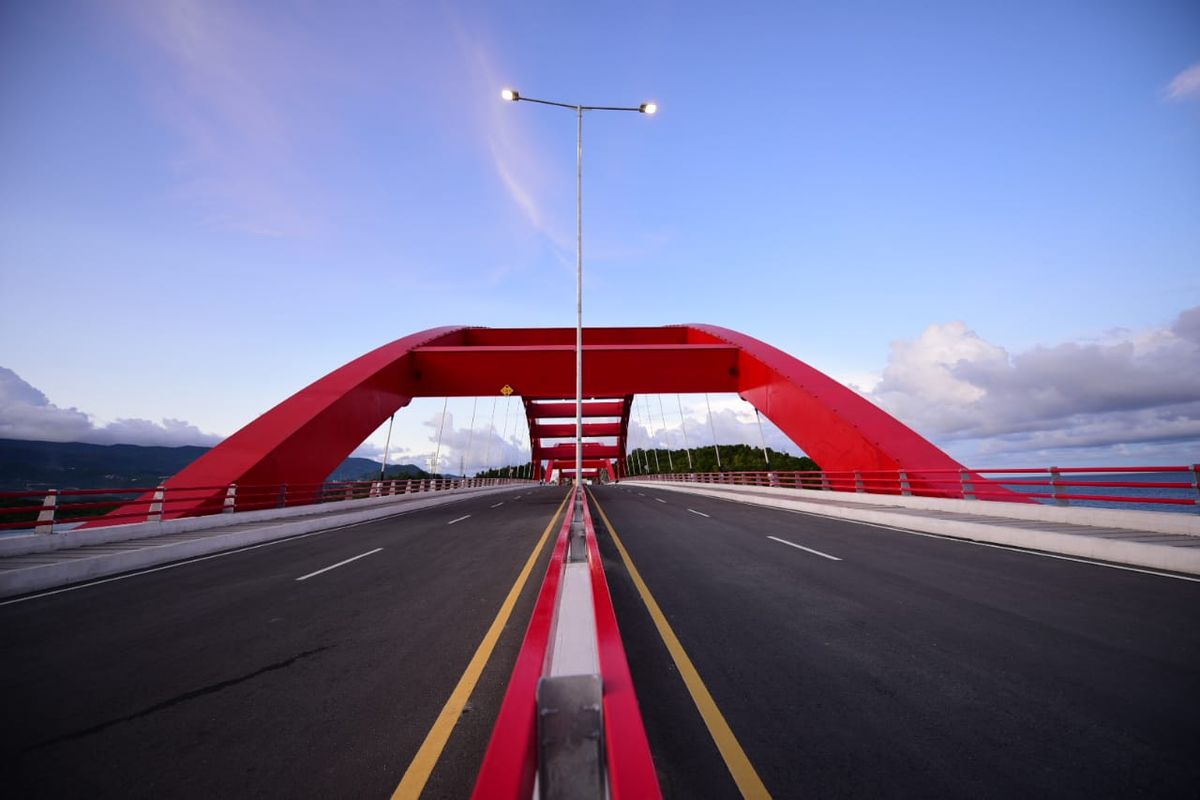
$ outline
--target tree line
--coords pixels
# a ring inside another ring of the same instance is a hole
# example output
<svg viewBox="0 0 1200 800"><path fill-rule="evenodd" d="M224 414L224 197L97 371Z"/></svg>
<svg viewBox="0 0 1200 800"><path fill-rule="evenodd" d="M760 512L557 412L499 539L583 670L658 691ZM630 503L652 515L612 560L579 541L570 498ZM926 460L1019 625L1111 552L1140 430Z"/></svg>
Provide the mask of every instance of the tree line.
<svg viewBox="0 0 1200 800"><path fill-rule="evenodd" d="M763 448L742 444L690 448L690 450L643 449L639 448L632 450L627 463L630 475L709 472L786 471L814 471L820 469L819 465L807 456L799 457L766 448L765 455Z"/></svg>
<svg viewBox="0 0 1200 800"><path fill-rule="evenodd" d="M638 448L630 451L627 462L629 475L719 472L790 471L818 471L821 467L807 455L799 457L767 448L765 456L762 448L743 444L735 444L716 447L710 446L676 450ZM526 477L531 474L529 461L519 465L511 465L478 472L474 476L484 478Z"/></svg>

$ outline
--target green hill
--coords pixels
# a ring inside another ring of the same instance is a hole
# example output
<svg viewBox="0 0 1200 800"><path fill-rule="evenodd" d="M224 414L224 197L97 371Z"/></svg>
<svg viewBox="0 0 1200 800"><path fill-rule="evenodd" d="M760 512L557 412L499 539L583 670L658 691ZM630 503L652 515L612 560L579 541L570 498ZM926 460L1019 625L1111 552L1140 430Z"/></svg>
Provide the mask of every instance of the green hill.
<svg viewBox="0 0 1200 800"><path fill-rule="evenodd" d="M673 472L681 473L690 472L718 472L716 448L709 446L690 449L691 464L689 468L688 450L633 450L628 461L630 474L660 474ZM720 470L736 472L753 471L807 471L820 469L816 462L806 456L798 457L767 448L769 465L761 448L743 444L730 445L720 445Z"/></svg>
<svg viewBox="0 0 1200 800"><path fill-rule="evenodd" d="M153 486L174 475L211 448L195 446L166 447L119 444L105 445L0 439L0 491L33 491L52 488L67 489L111 488ZM375 479L379 476L380 462L365 458L348 458L326 480L334 481ZM391 465L388 470L388 477L407 478L427 477L427 473L413 465Z"/></svg>

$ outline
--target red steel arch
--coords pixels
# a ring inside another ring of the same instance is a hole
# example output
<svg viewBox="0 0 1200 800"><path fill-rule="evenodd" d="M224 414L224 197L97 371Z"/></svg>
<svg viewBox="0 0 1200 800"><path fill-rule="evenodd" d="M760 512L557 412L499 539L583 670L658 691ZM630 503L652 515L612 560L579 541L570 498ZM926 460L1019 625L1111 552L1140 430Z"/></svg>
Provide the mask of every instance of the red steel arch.
<svg viewBox="0 0 1200 800"><path fill-rule="evenodd" d="M574 435L562 427L561 401L574 396L574 329L440 327L406 336L369 352L326 375L249 423L168 481L166 487L287 484L295 486L321 483L377 426L416 397L495 395L507 384L524 399L537 464L561 457L562 447L545 441ZM692 324L662 327L592 328L584 330L584 393L588 417L608 420L589 424L592 435L616 436L616 444L589 443L585 457L615 460L622 475L631 399L635 394L735 392L747 400L827 470L909 470L918 482L920 470L964 469L940 449L866 399L803 362L748 335L712 325ZM220 501L223 489L214 489L212 496L178 504L170 516L180 516Z"/></svg>

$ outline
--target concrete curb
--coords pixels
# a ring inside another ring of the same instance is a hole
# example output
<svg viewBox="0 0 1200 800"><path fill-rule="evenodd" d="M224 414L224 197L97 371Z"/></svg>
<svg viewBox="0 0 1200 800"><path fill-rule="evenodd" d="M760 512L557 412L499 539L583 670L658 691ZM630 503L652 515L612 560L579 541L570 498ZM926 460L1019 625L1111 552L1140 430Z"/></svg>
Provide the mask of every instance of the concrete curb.
<svg viewBox="0 0 1200 800"><path fill-rule="evenodd" d="M761 496L756 486L754 493L739 491L742 487L714 487L662 482L634 482L640 486L699 495L847 520L872 523L967 540L992 543L1129 565L1200 575L1200 548L1173 546L1066 533L1038 529L1036 520L1028 520L1030 526L1019 529L979 522L917 517L880 510L843 507L782 497ZM857 502L863 495L853 495L848 501Z"/></svg>
<svg viewBox="0 0 1200 800"><path fill-rule="evenodd" d="M159 544L148 541L145 547L118 553L105 553L47 564L0 572L0 599L30 593L253 545L306 533L354 524L458 502L469 498L529 488L517 485L431 493L424 497L410 496L401 502L348 501L358 505L370 502L370 507L290 521L280 515L263 521L263 526L248 530L213 534L197 540ZM75 539L74 547L167 535L184 530L166 530L158 533L112 539L96 540L90 536L107 529L88 530L86 543ZM260 511L222 516L242 518L213 527L216 532L221 528L256 520L247 518ZM195 518L162 523L163 528L175 522L192 522L210 518ZM118 526L128 529L139 526Z"/></svg>
<svg viewBox="0 0 1200 800"><path fill-rule="evenodd" d="M522 487L509 485L501 486L450 489L437 492L426 492L355 499L277 509L268 509L173 519L167 521L131 523L98 528L65 530L50 534L30 534L0 537L0 558L81 547L91 545L135 540L187 532L216 529L256 522L270 522L297 517L381 507L393 507L419 502L432 497L463 497Z"/></svg>
<svg viewBox="0 0 1200 800"><path fill-rule="evenodd" d="M671 488L690 488L729 492L774 495L791 500L840 501L865 505L875 505L982 515L1032 521L1127 529L1148 532L1200 536L1200 514L1075 506L1059 506L1036 503L1018 503L829 491L763 486L632 480L622 482L650 487Z"/></svg>

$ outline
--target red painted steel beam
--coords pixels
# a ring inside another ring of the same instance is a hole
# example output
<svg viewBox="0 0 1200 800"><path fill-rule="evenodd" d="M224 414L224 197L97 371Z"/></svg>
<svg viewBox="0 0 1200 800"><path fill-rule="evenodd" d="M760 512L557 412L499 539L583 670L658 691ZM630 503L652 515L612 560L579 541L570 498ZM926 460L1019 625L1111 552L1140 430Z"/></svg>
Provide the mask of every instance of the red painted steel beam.
<svg viewBox="0 0 1200 800"><path fill-rule="evenodd" d="M497 393L507 384L519 394L564 397L574 395L575 347L562 345L547 346L481 347L435 345L416 349L412 354L409 390L413 396L474 396ZM738 348L719 343L702 344L636 345L584 345L583 395L587 397L618 396L628 393L736 392Z"/></svg>
<svg viewBox="0 0 1200 800"><path fill-rule="evenodd" d="M609 791L612 800L653 800L662 796L627 658L605 574L589 504L585 503L583 509L589 572L590 572L599 666L603 681L603 724ZM609 469L610 480L614 477Z"/></svg>
<svg viewBox="0 0 1200 800"><path fill-rule="evenodd" d="M608 445L592 442L583 442L583 459L616 458L620 454L618 448L614 445ZM575 442L570 442L541 448L540 452L546 457L560 459L574 458L575 450Z"/></svg>
<svg viewBox="0 0 1200 800"><path fill-rule="evenodd" d="M576 435L576 426L572 424L557 424L535 423L533 429L533 438L569 438L573 439ZM594 423L584 422L583 427L583 437L617 437L621 434L620 422L608 422Z"/></svg>
<svg viewBox="0 0 1200 800"><path fill-rule="evenodd" d="M408 404L415 395L411 392L411 353L416 347L436 342L461 343L465 328L443 327L419 332L379 347L342 366L278 404L230 436L164 483L168 490L175 487L217 486L209 496L192 495L171 504L163 519L180 517L220 507L228 484L263 486L271 485L316 486L326 479L339 464L393 413ZM309 499L301 491L288 493L289 502L302 503Z"/></svg>
<svg viewBox="0 0 1200 800"><path fill-rule="evenodd" d="M338 368L255 419L166 482L167 488L214 486L213 494L173 502L166 518L184 516L219 507L227 484L316 486L392 413L419 396L495 395L507 384L524 398L559 398L553 402L527 404L529 420L574 418L574 403L560 400L574 395L574 329L493 329L446 327L420 332L384 345ZM636 393L738 392L827 470L907 470L913 487L935 495L947 493L920 471L965 469L941 450L866 399L799 360L752 337L721 327L695 324L662 328L605 328L584 330L584 395L601 400L585 403L584 415L620 419L618 447L591 444L587 453L624 460L630 398ZM288 492L289 503L305 502L304 490ZM541 458L558 458L559 449L538 448ZM1028 498L1009 492L1015 502Z"/></svg>
<svg viewBox="0 0 1200 800"><path fill-rule="evenodd" d="M566 346L574 349L576 332L574 327L564 328L465 328L459 340L463 346L499 347L524 346ZM638 327L589 328L583 330L584 345L667 345L688 343L690 333L683 326L642 326Z"/></svg>
<svg viewBox="0 0 1200 800"><path fill-rule="evenodd" d="M943 489L921 480L920 470L965 469L957 461L870 401L796 358L750 336L718 326L695 324L688 326L691 338L735 345L740 353L737 375L737 393L754 406L826 470L908 470L912 489L923 489L933 494L946 494ZM1025 501L1017 492L1009 492L1014 501Z"/></svg>
<svg viewBox="0 0 1200 800"><path fill-rule="evenodd" d="M529 407L533 419L576 418L576 410L574 401L562 402L547 402L531 403ZM583 414L585 418L601 418L620 417L624 410L622 401L603 400L599 401L589 401L585 399L583 406Z"/></svg>
<svg viewBox="0 0 1200 800"><path fill-rule="evenodd" d="M569 532L574 512L574 502L568 502L566 512L552 551L547 569L493 729L471 798L490 800L498 798L527 798L532 795L537 763L536 720L536 696L537 684L543 672L553 628L555 604L561 582Z"/></svg>

